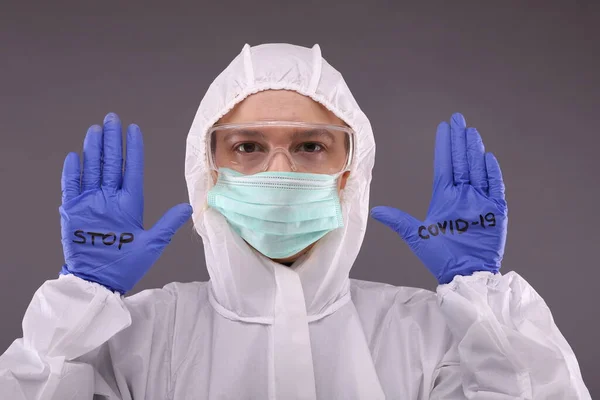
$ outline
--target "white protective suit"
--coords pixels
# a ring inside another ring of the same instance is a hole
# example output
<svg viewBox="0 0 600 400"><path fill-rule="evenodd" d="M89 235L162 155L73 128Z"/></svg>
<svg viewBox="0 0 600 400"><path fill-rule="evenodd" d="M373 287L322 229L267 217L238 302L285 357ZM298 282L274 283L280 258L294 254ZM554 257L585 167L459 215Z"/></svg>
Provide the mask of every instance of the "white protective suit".
<svg viewBox="0 0 600 400"><path fill-rule="evenodd" d="M367 225L371 176L376 148L371 127L340 74L321 57L319 47L307 48L283 44L270 44L245 48L214 81L200 105L187 140L186 173L195 226L203 239L210 282L174 283L124 298L98 285L69 275L45 282L33 297L23 322L24 337L15 341L0 359L0 399L276 399L280 400L309 399L377 400L382 399L589 399L574 353L558 329L545 302L525 280L513 271L502 276L479 271L472 276L458 276L449 284L439 286L436 292L349 279L349 272L359 252ZM356 152L342 202L345 226L324 237L316 247L292 267L276 264L255 252L233 232L220 214L204 206L211 183L207 167L205 131L224 114L249 95L265 89L287 89L312 97L349 124L356 133ZM389 268L401 267L390 262Z"/></svg>

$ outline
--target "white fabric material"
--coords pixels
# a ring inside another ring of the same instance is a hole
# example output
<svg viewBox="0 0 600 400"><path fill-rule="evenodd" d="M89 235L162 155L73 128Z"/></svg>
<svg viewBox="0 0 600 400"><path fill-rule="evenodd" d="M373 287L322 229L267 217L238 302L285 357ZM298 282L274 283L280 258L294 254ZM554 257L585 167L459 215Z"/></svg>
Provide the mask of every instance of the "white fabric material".
<svg viewBox="0 0 600 400"><path fill-rule="evenodd" d="M134 399L490 399L590 399L573 352L554 323L549 308L529 284L514 271L503 276L482 272L439 286L437 292L352 280L347 277L359 251L367 224L369 191L375 148L371 127L340 75L321 57L318 45L311 49L279 43L245 48L211 85L197 112L187 141L186 174L196 229L203 239L210 282L176 283L123 298L94 283L68 275L42 284L23 318L24 337L15 341L0 359L0 394L9 399ZM356 153L342 201L345 227L326 235L310 253L290 268L271 262L249 248L228 226L221 215L205 207L206 195L211 183L207 170L205 133L210 126L249 94L268 89L289 89L314 98L350 125L356 132Z"/></svg>

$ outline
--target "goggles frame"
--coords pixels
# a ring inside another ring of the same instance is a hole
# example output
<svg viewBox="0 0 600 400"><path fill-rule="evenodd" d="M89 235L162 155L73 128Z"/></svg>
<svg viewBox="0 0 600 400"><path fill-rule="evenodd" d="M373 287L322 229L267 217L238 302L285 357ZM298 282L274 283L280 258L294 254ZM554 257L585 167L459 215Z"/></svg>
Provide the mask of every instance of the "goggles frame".
<svg viewBox="0 0 600 400"><path fill-rule="evenodd" d="M266 120L264 121L257 121L237 123L231 123L215 124L208 129L206 136L206 147L207 151L208 165L210 170L218 171L218 167L214 158L212 146L212 137L214 132L218 130L238 129L264 127L304 128L323 129L341 131L347 133L349 140L348 147L348 154L346 162L342 169L338 173L342 173L348 171L354 159L355 145L355 133L353 129L347 126L331 124L304 122L298 121L276 120Z"/></svg>

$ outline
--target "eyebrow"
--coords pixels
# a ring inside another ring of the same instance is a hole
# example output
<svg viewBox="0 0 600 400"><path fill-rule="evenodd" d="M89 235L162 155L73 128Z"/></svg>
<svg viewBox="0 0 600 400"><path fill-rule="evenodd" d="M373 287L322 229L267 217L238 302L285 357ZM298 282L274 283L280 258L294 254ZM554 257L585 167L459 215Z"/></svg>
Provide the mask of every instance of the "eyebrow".
<svg viewBox="0 0 600 400"><path fill-rule="evenodd" d="M294 132L291 136L293 140L304 139L308 138L321 137L326 137L335 143L335 137L332 133L325 129L311 129L307 130ZM260 130L254 130L245 129L241 130L236 130L232 132L228 132L225 136L223 140L228 141L232 136L241 135L245 136L265 138L265 136Z"/></svg>
<svg viewBox="0 0 600 400"><path fill-rule="evenodd" d="M332 133L325 129L310 129L312 130L307 130L293 133L292 136L293 139L305 138L318 137L326 137L332 141L333 142L335 142L335 137Z"/></svg>
<svg viewBox="0 0 600 400"><path fill-rule="evenodd" d="M223 140L227 141L233 136L241 135L255 137L259 137L263 138L265 137L263 133L259 131L255 130L250 130L245 129L241 130L234 130L236 131L226 133Z"/></svg>

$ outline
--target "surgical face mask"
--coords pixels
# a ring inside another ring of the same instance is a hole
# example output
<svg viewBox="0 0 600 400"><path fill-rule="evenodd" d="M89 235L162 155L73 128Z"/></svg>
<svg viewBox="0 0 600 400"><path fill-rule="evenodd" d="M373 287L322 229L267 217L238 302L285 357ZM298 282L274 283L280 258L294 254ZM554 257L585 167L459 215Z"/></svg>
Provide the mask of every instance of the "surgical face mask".
<svg viewBox="0 0 600 400"><path fill-rule="evenodd" d="M332 175L294 172L261 172L249 175L245 175L232 169L220 168L216 185L208 192L208 205L217 210L225 217L233 229L249 244L268 258L276 259L287 258L300 252L333 230L343 226L343 220L337 184L341 172Z"/></svg>

